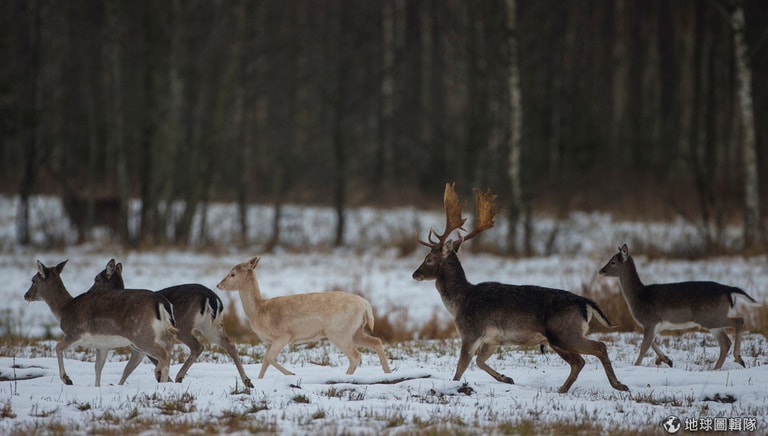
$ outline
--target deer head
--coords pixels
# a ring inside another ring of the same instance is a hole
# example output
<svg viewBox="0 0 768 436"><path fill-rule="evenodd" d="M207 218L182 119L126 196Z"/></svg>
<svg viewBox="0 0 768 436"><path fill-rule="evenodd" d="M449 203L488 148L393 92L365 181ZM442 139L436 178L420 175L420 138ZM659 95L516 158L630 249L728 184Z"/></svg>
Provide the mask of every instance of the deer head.
<svg viewBox="0 0 768 436"><path fill-rule="evenodd" d="M497 196L489 191L485 193L475 188L476 204L475 226L472 231L455 241L447 239L451 233L457 230L464 231L463 225L466 219L461 216L461 211L466 202L460 204L458 197L454 190L454 183L446 183L444 194L444 206L446 214L446 223L444 231L440 235L431 228L428 237L428 241L423 241L417 237L417 241L431 250L421 265L412 275L415 280L427 280L436 278L438 268L441 262L451 254L459 251L461 244L465 241L473 238L482 232L493 227L494 223L493 219L499 210L494 208L493 202Z"/></svg>

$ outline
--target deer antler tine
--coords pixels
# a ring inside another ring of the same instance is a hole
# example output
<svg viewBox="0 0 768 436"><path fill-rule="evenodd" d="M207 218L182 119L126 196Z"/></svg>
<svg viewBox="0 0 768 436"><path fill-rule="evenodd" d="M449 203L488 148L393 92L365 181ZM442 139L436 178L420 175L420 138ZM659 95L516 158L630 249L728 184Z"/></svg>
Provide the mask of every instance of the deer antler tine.
<svg viewBox="0 0 768 436"><path fill-rule="evenodd" d="M454 188L455 183L446 183L444 194L444 206L446 214L446 225L443 234L439 235L435 234L442 246L449 234L458 229L463 229L463 225L466 219L461 217L461 211L464 205L459 203L459 200Z"/></svg>
<svg viewBox="0 0 768 436"><path fill-rule="evenodd" d="M494 209L494 201L497 195L491 193L490 188L487 192L483 192L478 189L474 189L476 197L476 221L474 229L462 239L468 240L474 237L483 231L494 227L494 218L498 213L500 209Z"/></svg>
<svg viewBox="0 0 768 436"><path fill-rule="evenodd" d="M416 241L423 245L430 248L434 245L430 243L425 241L418 237L418 232L416 232Z"/></svg>

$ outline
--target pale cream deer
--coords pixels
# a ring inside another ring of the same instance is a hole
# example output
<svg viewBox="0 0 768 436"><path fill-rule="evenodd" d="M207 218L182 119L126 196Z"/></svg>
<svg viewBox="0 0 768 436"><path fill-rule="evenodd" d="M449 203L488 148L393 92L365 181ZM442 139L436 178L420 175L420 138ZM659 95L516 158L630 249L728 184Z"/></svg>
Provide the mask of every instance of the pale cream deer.
<svg viewBox="0 0 768 436"><path fill-rule="evenodd" d="M313 342L326 338L343 352L350 360L346 374L353 374L362 359L357 346L368 348L376 352L385 373L391 372L386 358L381 340L373 335L374 319L370 303L360 296L338 291L300 294L263 299L254 270L261 258L255 257L233 267L216 287L222 290L239 292L244 310L255 333L267 346L258 378L263 378L269 366L273 366L285 375L294 375L278 363L276 359L281 350L288 344Z"/></svg>

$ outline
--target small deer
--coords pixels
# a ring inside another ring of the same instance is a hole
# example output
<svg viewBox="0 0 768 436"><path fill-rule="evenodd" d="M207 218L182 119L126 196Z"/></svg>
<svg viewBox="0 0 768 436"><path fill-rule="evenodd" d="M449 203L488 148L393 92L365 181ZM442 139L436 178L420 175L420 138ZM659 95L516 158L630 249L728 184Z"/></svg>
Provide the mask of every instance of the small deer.
<svg viewBox="0 0 768 436"><path fill-rule="evenodd" d="M190 348L190 354L175 377L175 382L180 383L191 366L197 359L204 349L202 344L195 335L200 334L208 340L224 349L231 357L245 386L253 388L252 382L246 375L236 348L226 334L223 326L224 304L214 291L200 284L183 284L156 291L157 294L167 299L172 304L178 333L178 339ZM95 277L94 284L88 292L98 292L125 289L122 273L122 264L111 259L107 264L105 269ZM145 354L141 351L134 348L125 370L124 379L128 376L141 361Z"/></svg>
<svg viewBox="0 0 768 436"><path fill-rule="evenodd" d="M385 373L391 372L386 358L381 340L373 335L374 319L371 304L365 299L356 295L338 291L311 293L269 298L263 298L256 278L255 269L261 257L255 257L233 267L217 286L218 290L239 291L242 304L253 331L267 346L258 378L263 378L270 364L285 375L295 375L278 363L276 358L282 349L289 344L313 342L326 338L348 357L349 365L346 374L352 375L362 359L357 346L368 348L376 352Z"/></svg>
<svg viewBox="0 0 768 436"><path fill-rule="evenodd" d="M107 350L130 345L153 357L156 361L155 376L158 382L169 382L170 351L175 341L176 332L171 305L166 299L147 290L111 291L84 293L73 298L62 282L60 275L67 261L50 268L37 261L38 272L33 276L31 286L24 296L26 301L45 301L59 322L65 336L55 345L61 381L70 386L73 382L64 370L63 351L75 346L97 348L95 387L99 386ZM120 385L127 377L125 370Z"/></svg>
<svg viewBox="0 0 768 436"><path fill-rule="evenodd" d="M566 382L558 389L561 394L567 392L576 380L585 363L581 354L589 354L598 357L613 388L623 391L630 390L617 379L608 356L605 344L585 337L592 316L607 326L611 326L609 321L594 301L563 290L527 285L513 285L491 282L472 284L468 282L457 254L463 242L494 226L493 218L499 212L492 209L496 195L475 190L477 211L475 228L468 234L455 241L446 239L454 230L461 230L465 220L461 215L461 208L452 183L445 186L444 203L446 214L446 227L441 235L430 229L428 242L416 239L431 250L423 262L413 274L415 281L435 280L437 289L446 308L453 317L461 340L460 355L453 381L459 381L476 353L476 365L500 382L514 384L513 380L490 367L486 362L500 344L513 344L540 347L547 344L572 367Z"/></svg>
<svg viewBox="0 0 768 436"><path fill-rule="evenodd" d="M657 353L656 366L663 362L672 367L673 363L654 342L655 335L662 330L674 330L701 327L712 331L720 346L720 354L714 369L720 369L730 348L731 342L723 329L732 327L735 331L734 340L734 359L740 365L745 366L740 354L740 341L744 324L743 318L732 318L728 316L735 303L734 296L741 296L756 304L755 300L739 288L708 281L694 281L674 283L644 285L640 279L633 259L630 255L625 243L599 272L603 276L618 277L621 291L632 316L643 331L643 338L638 356L634 364L639 366L650 346Z"/></svg>

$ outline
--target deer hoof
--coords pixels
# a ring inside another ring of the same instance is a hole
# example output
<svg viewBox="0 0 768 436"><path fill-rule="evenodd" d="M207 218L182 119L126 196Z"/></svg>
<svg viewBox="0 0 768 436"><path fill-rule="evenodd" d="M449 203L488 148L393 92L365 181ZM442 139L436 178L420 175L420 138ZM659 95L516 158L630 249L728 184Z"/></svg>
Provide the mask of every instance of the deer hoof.
<svg viewBox="0 0 768 436"><path fill-rule="evenodd" d="M739 357L735 359L736 363L737 363L743 367L747 367L746 366L744 362L741 357Z"/></svg>
<svg viewBox="0 0 768 436"><path fill-rule="evenodd" d="M510 384L514 384L514 383L513 379L504 375L501 375L500 381L504 383Z"/></svg>
<svg viewBox="0 0 768 436"><path fill-rule="evenodd" d="M250 379L244 379L243 381L246 387L250 388L254 388L254 386Z"/></svg>
<svg viewBox="0 0 768 436"><path fill-rule="evenodd" d="M629 391L629 388L625 385L621 383L618 383L612 387L620 391Z"/></svg>
<svg viewBox="0 0 768 436"><path fill-rule="evenodd" d="M177 377L175 380L176 383L181 383L183 379L183 377Z"/></svg>
<svg viewBox="0 0 768 436"><path fill-rule="evenodd" d="M69 377L65 377L64 381L66 385L73 385L73 384L72 380Z"/></svg>

